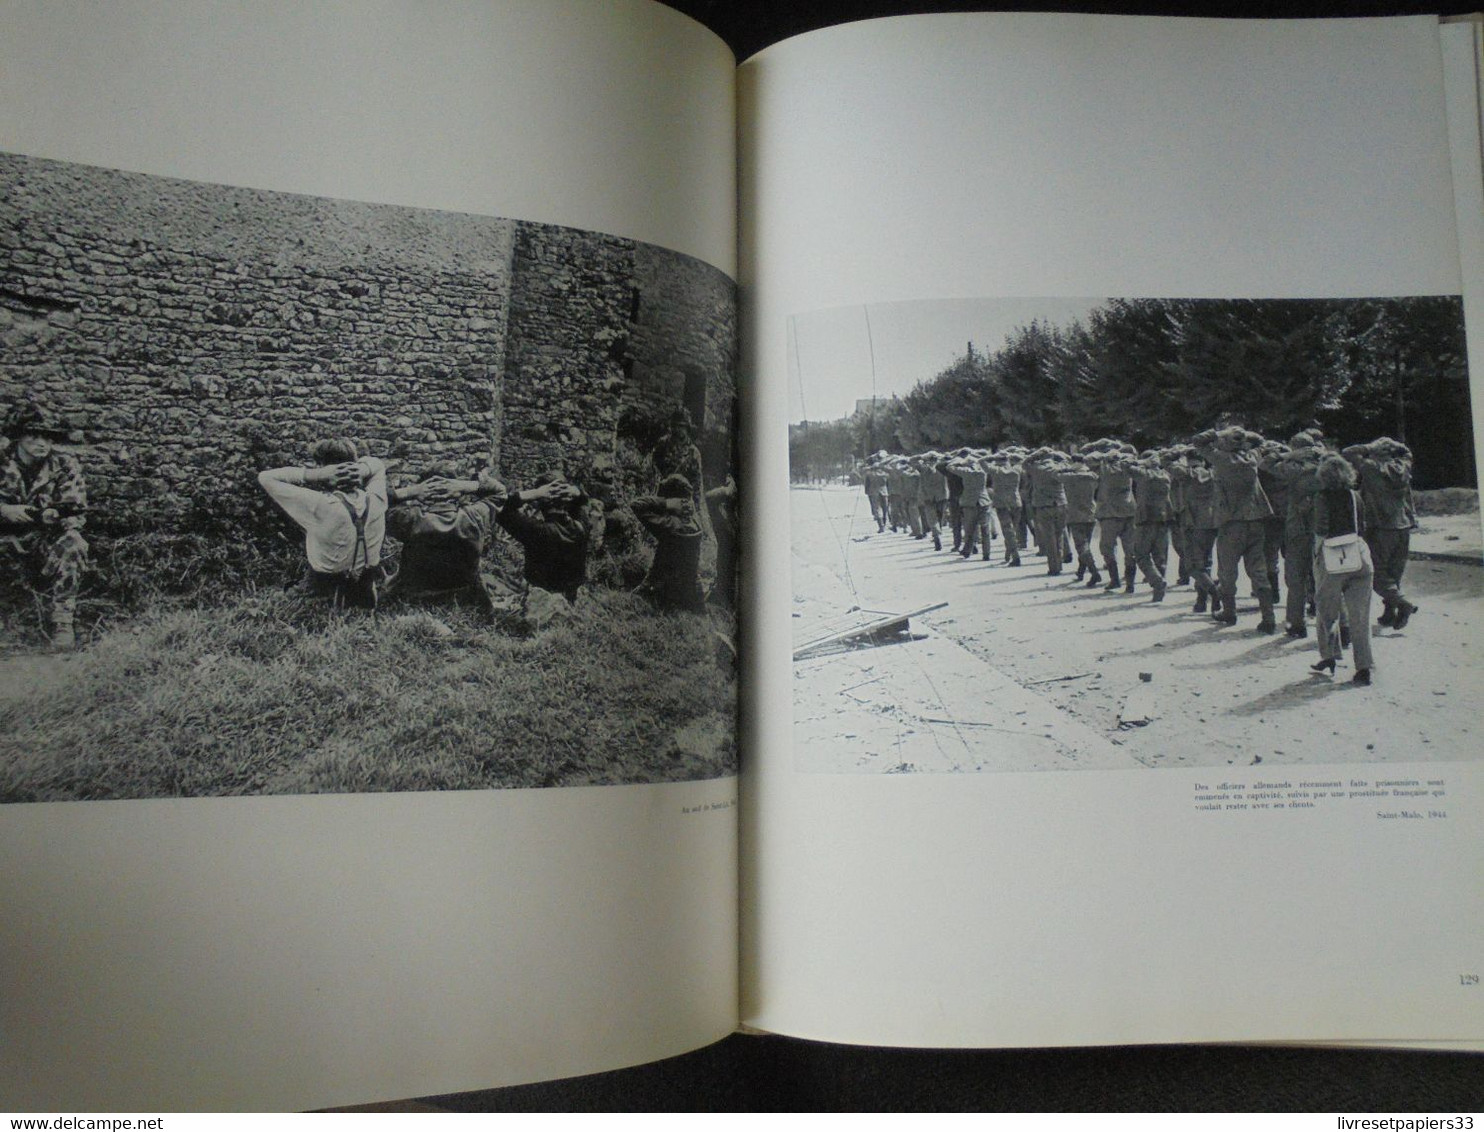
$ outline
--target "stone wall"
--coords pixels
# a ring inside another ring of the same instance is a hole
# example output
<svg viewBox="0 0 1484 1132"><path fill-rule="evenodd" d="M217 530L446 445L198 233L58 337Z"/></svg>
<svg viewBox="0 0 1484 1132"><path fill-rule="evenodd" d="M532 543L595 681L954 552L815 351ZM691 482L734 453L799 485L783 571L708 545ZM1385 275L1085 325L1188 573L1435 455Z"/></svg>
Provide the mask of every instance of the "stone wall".
<svg viewBox="0 0 1484 1132"><path fill-rule="evenodd" d="M68 418L94 503L90 530L188 524L204 515L263 519L273 514L254 478L263 467L304 462L314 438L347 434L403 472L416 472L436 458L458 458L470 471L489 460L515 484L553 466L575 473L613 455L620 414L637 406L658 416L682 401L687 365L707 374L707 427L729 429L735 388L735 288L720 272L687 257L629 240L547 225L204 184L0 154L0 411L29 398Z"/></svg>
<svg viewBox="0 0 1484 1132"><path fill-rule="evenodd" d="M684 401L687 369L706 377L705 418L692 420L700 433L732 432L735 411L737 354L736 285L723 274L699 260L650 245L637 246L635 272L638 290L638 302L630 349L631 361L626 403L659 414Z"/></svg>
<svg viewBox="0 0 1484 1132"><path fill-rule="evenodd" d="M498 463L515 482L526 482L542 470L555 469L573 473L612 454L625 374L634 292L634 241L546 225L520 224L515 238L512 273L514 281L501 400L503 413Z"/></svg>
<svg viewBox="0 0 1484 1132"><path fill-rule="evenodd" d="M419 462L438 454L483 458L496 439L514 225L508 221L199 184L3 155L0 165L0 397L9 405L28 395L73 422L98 513L139 512L164 521L203 506L220 515L257 510L256 470L276 464L305 462L309 443L324 435L348 435L387 459Z"/></svg>

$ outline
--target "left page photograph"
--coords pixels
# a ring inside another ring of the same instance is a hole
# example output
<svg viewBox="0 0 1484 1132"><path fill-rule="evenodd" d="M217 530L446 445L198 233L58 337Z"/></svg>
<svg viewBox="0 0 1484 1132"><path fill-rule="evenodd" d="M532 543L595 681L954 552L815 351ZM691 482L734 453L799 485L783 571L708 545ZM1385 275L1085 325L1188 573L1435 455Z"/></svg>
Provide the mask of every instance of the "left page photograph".
<svg viewBox="0 0 1484 1132"><path fill-rule="evenodd" d="M510 3L473 6L261 4L227 13L198 4L10 5L0 60L0 553L5 556L0 668L0 861L4 861L0 1086L7 1108L306 1108L568 1076L664 1057L725 1036L736 1024L736 358L731 53L699 24L653 4Z"/></svg>

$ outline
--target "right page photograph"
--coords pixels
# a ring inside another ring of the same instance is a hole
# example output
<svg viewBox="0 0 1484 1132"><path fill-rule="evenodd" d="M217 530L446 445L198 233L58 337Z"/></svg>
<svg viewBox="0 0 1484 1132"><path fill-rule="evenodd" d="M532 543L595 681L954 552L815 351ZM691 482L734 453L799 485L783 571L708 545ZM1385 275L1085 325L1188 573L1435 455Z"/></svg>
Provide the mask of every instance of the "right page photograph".
<svg viewBox="0 0 1484 1132"><path fill-rule="evenodd" d="M744 779L744 1022L762 1029L867 1045L979 1046L1191 1041L1476 1041L1484 1037L1484 867L1478 717L1484 550L1477 491L1479 421L1478 92L1474 31L1428 19L1263 22L1004 14L878 20L787 40L743 64L741 173L744 372L752 400L750 554L765 566L756 582Z"/></svg>
<svg viewBox="0 0 1484 1132"><path fill-rule="evenodd" d="M1276 771L1319 763L1453 762L1480 759L1469 652L1484 609L1484 576L1462 302L1454 295L1391 299L1038 299L927 300L816 311L791 320L790 520L795 754L799 771L887 773L1194 767L1221 770L1199 799L1202 810L1294 810L1362 798L1397 819L1442 796L1440 784L1406 780L1353 783Z"/></svg>

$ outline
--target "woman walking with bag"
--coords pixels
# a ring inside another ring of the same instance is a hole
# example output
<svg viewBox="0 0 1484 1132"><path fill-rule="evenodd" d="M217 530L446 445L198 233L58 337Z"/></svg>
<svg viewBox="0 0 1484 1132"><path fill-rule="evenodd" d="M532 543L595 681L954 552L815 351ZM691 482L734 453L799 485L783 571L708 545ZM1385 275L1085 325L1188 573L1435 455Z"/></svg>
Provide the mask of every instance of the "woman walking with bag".
<svg viewBox="0 0 1484 1132"><path fill-rule="evenodd" d="M1356 472L1344 457L1331 455L1320 463L1317 474L1318 490L1314 498L1314 564L1320 661L1310 667L1313 671L1334 674L1343 646L1339 638L1339 621L1342 609L1351 631L1355 668L1353 683L1365 686L1371 684L1370 609L1373 566L1365 540L1365 509L1359 492L1355 490Z"/></svg>

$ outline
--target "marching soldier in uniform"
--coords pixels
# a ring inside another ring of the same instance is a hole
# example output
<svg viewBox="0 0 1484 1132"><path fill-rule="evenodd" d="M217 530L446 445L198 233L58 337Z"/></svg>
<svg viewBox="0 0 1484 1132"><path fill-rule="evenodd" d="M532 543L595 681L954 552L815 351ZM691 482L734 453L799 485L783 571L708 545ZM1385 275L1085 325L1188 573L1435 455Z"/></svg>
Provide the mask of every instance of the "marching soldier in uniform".
<svg viewBox="0 0 1484 1132"><path fill-rule="evenodd" d="M1261 614L1258 633L1276 632L1273 594L1270 588L1264 546L1265 524L1273 511L1259 482L1257 449L1264 439L1259 435L1236 427L1202 432L1192 439L1196 450L1210 463L1216 484L1215 517L1218 527L1217 546L1219 607L1212 615L1221 624L1232 625L1237 623L1236 602L1238 564L1245 568L1259 602Z"/></svg>
<svg viewBox="0 0 1484 1132"><path fill-rule="evenodd" d="M963 492L962 480L952 468L953 461L966 455L968 449L959 449L950 455L946 455L936 464L936 469L946 482L948 491L947 502L948 514L953 533L952 550L956 552L961 549L963 534L961 506L960 500Z"/></svg>
<svg viewBox="0 0 1484 1132"><path fill-rule="evenodd" d="M1284 584L1286 588L1285 631L1288 636L1299 639L1307 636L1306 605L1314 599L1315 583L1313 564L1314 527L1314 497L1319 488L1318 469L1326 453L1314 432L1305 431L1297 434L1290 440L1287 451L1266 461L1272 475L1284 485L1287 501L1283 530Z"/></svg>
<svg viewBox="0 0 1484 1132"><path fill-rule="evenodd" d="M987 468L992 487L991 500L1004 541L1004 564L1016 567L1021 565L1019 551L1021 544L1018 535L1021 507L1022 464L1007 451L1003 450L993 456Z"/></svg>
<svg viewBox="0 0 1484 1132"><path fill-rule="evenodd" d="M1367 444L1348 447L1342 453L1356 468L1369 519L1365 537L1372 553L1374 574L1373 585L1375 592L1383 601L1384 609L1378 624L1397 629L1403 629L1418 609L1401 591L1401 582L1408 558L1411 532L1417 525L1412 492L1412 457L1407 445L1383 436Z"/></svg>
<svg viewBox="0 0 1484 1132"><path fill-rule="evenodd" d="M964 532L960 555L967 559L982 545L982 559L989 560L993 520L987 485L987 473L980 462L981 453L974 452L951 465L964 484L960 499L960 505Z"/></svg>
<svg viewBox="0 0 1484 1132"><path fill-rule="evenodd" d="M1099 527L1099 548L1109 579L1104 588L1110 592L1121 585L1116 554L1118 543L1123 543L1125 571L1131 575L1135 565L1132 548L1134 518L1136 513L1130 464L1135 453L1132 447L1121 441L1105 439L1091 443L1086 452L1087 462L1099 472L1099 481L1095 499L1097 520Z"/></svg>
<svg viewBox="0 0 1484 1132"><path fill-rule="evenodd" d="M914 462L906 457L899 457L896 462L900 486L900 503L907 528L915 539L923 539L926 535L920 510L921 494L920 474Z"/></svg>
<svg viewBox="0 0 1484 1132"><path fill-rule="evenodd" d="M903 507L903 486L900 466L895 456L888 456L884 462L884 469L886 474L889 503L890 528L893 533L906 529L907 525Z"/></svg>
<svg viewBox="0 0 1484 1132"><path fill-rule="evenodd" d="M1130 466L1136 505L1134 545L1134 558L1152 592L1152 602L1162 602L1167 589L1164 573L1167 561L1171 512L1171 477L1161 465L1157 453L1149 451ZM1130 567L1124 591L1132 592L1134 585L1133 571Z"/></svg>
<svg viewBox="0 0 1484 1132"><path fill-rule="evenodd" d="M886 453L879 451L866 461L863 477L863 484L871 509L872 515L878 525L878 533L884 533L890 520L890 504L888 480L885 470L881 462Z"/></svg>
<svg viewBox="0 0 1484 1132"><path fill-rule="evenodd" d="M1057 473L1067 501L1066 526L1074 545L1078 566L1075 580L1082 581L1086 576L1088 588L1100 585L1101 579L1091 547L1091 538L1095 522L1095 499L1098 476L1080 456L1073 456Z"/></svg>
<svg viewBox="0 0 1484 1132"><path fill-rule="evenodd" d="M1274 513L1265 523L1264 536L1264 548L1271 590L1276 603L1281 598L1280 579L1280 556L1286 552L1285 534L1289 501L1289 482L1275 473L1272 466L1288 452L1288 445L1275 439L1264 440L1258 451L1258 473L1260 482Z"/></svg>
<svg viewBox="0 0 1484 1132"><path fill-rule="evenodd" d="M942 549L940 530L944 519L949 490L947 478L937 470L942 457L940 453L931 450L913 458L919 474L919 511L922 528L931 535L935 551Z"/></svg>
<svg viewBox="0 0 1484 1132"><path fill-rule="evenodd" d="M69 431L60 421L28 406L13 414L5 433L13 445L0 471L0 557L11 580L40 604L53 647L62 651L75 648L75 611L82 573L86 567L89 547L81 533L86 520L87 496L85 479L75 458L55 450L56 443L66 441Z"/></svg>
<svg viewBox="0 0 1484 1132"><path fill-rule="evenodd" d="M1210 470L1203 459L1190 446L1181 446L1178 457L1168 466L1173 481L1182 483L1181 496L1185 510L1185 531L1188 567L1197 595L1192 612L1207 612L1208 604L1219 604L1217 587L1211 575L1213 552L1217 535L1215 516L1215 484Z"/></svg>
<svg viewBox="0 0 1484 1132"><path fill-rule="evenodd" d="M1170 507L1171 511L1170 535L1177 561L1177 575L1176 586L1182 586L1190 582L1189 539L1188 513L1184 495L1187 482L1185 476L1175 474L1175 465L1183 462L1184 446L1172 444L1163 450L1161 462L1171 479Z"/></svg>
<svg viewBox="0 0 1484 1132"><path fill-rule="evenodd" d="M1031 500L1037 541L1046 558L1048 575L1061 575L1067 552L1065 544L1066 496L1059 477L1064 464L1064 454L1044 446L1027 455L1024 466L1031 483Z"/></svg>

